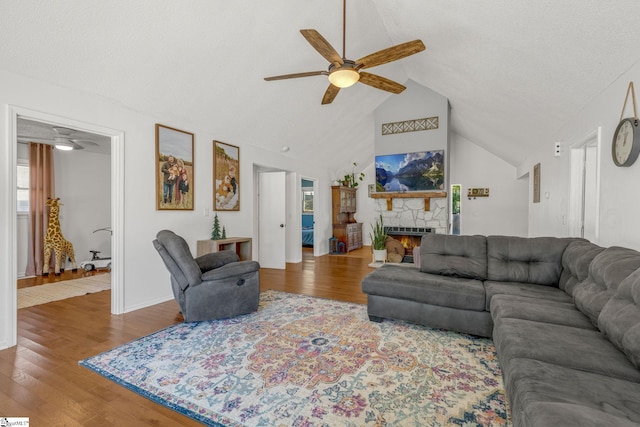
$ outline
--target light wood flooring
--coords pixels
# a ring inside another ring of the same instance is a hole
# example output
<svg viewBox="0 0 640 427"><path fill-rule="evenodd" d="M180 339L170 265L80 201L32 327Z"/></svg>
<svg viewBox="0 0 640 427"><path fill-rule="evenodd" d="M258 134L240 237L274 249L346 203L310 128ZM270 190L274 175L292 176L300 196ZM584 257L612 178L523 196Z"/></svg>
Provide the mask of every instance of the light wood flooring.
<svg viewBox="0 0 640 427"><path fill-rule="evenodd" d="M110 315L110 290L18 310L18 346L0 351L0 417L30 417L30 426L159 426L172 425L195 426L200 424L182 415L150 401L79 365L78 361L125 343L181 321L177 302L171 301L122 315ZM371 260L370 247L365 247L344 255L327 255L315 258L311 249L303 249L303 262L295 264L287 264L286 270L260 269L261 290L271 289L366 304L366 296L361 292L360 282L363 276L374 269L367 267ZM46 280L20 281L19 287L40 285ZM56 281L74 278L68 270L61 277L52 276L49 280Z"/></svg>

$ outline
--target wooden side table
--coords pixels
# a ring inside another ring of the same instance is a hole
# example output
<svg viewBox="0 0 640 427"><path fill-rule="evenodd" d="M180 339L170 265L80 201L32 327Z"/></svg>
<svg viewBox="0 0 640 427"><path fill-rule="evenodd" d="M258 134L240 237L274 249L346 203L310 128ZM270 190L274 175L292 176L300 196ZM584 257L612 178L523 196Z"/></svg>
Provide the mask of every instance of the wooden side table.
<svg viewBox="0 0 640 427"><path fill-rule="evenodd" d="M217 252L225 250L231 250L236 252L240 258L241 261L252 259L252 238L246 237L233 237L229 238L216 240L197 240L197 257L213 252Z"/></svg>

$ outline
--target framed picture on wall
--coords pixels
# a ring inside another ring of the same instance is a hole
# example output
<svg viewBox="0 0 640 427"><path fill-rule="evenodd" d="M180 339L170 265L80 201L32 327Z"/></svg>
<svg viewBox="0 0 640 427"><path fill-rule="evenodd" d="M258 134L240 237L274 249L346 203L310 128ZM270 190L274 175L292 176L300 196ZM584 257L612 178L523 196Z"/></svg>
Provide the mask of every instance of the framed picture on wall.
<svg viewBox="0 0 640 427"><path fill-rule="evenodd" d="M540 201L540 163L537 163L533 168L533 203L539 203Z"/></svg>
<svg viewBox="0 0 640 427"><path fill-rule="evenodd" d="M444 157L444 150L429 151L375 156L376 177L375 192L402 192L421 191L440 190L444 189L445 166Z"/></svg>
<svg viewBox="0 0 640 427"><path fill-rule="evenodd" d="M193 182L194 172L194 134L159 124L156 124L156 206L157 210L194 210L194 186Z"/></svg>
<svg viewBox="0 0 640 427"><path fill-rule="evenodd" d="M240 211L240 200L239 195L240 183L239 179L240 175L239 152L239 147L218 141L213 141L214 146L213 153L214 175L214 209L218 211Z"/></svg>

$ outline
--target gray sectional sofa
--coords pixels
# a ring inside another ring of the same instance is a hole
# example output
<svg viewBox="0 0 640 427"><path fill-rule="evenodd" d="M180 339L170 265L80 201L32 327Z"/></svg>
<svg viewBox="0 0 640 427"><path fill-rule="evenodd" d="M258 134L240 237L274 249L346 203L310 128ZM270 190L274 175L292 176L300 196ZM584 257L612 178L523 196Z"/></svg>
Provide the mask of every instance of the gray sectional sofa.
<svg viewBox="0 0 640 427"><path fill-rule="evenodd" d="M422 237L419 268L387 264L366 276L362 282L362 289L368 296L368 313L371 320L396 319L493 338L500 362L514 426L640 426L640 252L620 247L603 248L581 239L544 237L530 238L499 236L454 236L429 234Z"/></svg>

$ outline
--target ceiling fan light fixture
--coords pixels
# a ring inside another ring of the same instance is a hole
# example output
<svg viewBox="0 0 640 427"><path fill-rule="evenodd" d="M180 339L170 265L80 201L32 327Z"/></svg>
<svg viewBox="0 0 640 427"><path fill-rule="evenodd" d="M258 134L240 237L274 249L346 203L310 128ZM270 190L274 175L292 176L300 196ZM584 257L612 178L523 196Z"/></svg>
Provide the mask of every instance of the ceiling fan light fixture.
<svg viewBox="0 0 640 427"><path fill-rule="evenodd" d="M54 145L56 149L64 151L70 151L75 149L74 144L70 141L64 138L63 138L58 137L54 138Z"/></svg>
<svg viewBox="0 0 640 427"><path fill-rule="evenodd" d="M352 86L357 83L360 77L359 73L355 70L351 68L341 68L331 72L328 77L330 83L337 87L342 88L346 88Z"/></svg>

